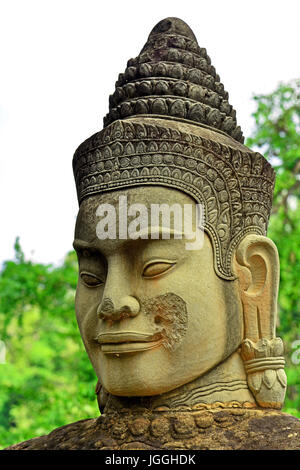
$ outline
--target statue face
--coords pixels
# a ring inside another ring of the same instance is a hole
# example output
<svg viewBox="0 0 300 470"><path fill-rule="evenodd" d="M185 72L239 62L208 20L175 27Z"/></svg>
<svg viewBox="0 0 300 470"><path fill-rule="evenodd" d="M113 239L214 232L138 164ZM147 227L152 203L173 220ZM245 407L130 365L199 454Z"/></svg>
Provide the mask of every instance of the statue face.
<svg viewBox="0 0 300 470"><path fill-rule="evenodd" d="M194 200L182 192L164 187L147 186L93 196L83 201L77 218L74 246L78 254L79 266L79 277L76 298L76 314L83 341L95 371L102 385L112 394L122 396L141 396L161 394L191 381L207 372L231 354L240 344L242 337L242 312L237 281L224 281L215 274L213 262L213 249L209 238L205 233L203 247L198 250L186 250L186 239L163 239L161 235L156 239L110 239L100 240L96 233L99 218L96 214L99 204L110 204L115 206L118 221L119 196L126 195L128 205L138 203L150 208L150 204L195 204ZM159 228L164 231L163 222Z"/></svg>

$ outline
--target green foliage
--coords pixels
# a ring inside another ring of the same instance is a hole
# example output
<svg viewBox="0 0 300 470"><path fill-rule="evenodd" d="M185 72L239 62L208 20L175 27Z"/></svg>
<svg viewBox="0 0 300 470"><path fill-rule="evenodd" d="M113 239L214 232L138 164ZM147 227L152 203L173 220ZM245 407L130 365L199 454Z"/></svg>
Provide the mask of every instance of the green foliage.
<svg viewBox="0 0 300 470"><path fill-rule="evenodd" d="M17 239L15 246L15 260L4 263L0 278L0 337L6 347L6 364L0 364L0 448L14 443L47 433L59 426L82 419L99 415L94 393L96 378L82 344L74 313L74 297L77 279L77 260L74 252L69 253L61 267L47 266L26 261Z"/></svg>
<svg viewBox="0 0 300 470"><path fill-rule="evenodd" d="M281 272L279 298L279 317L278 334L282 336L285 342L286 350L288 385L288 391L285 406L285 411L300 417L300 366L292 363L291 358L293 352L292 345L293 341L300 339L300 202L300 80L295 80L285 84L281 84L273 93L254 97L257 106L254 114L255 122L255 129L251 138L247 139L247 146L256 146L272 164L276 172L276 180L272 213L270 221L268 235L276 244L279 252Z"/></svg>

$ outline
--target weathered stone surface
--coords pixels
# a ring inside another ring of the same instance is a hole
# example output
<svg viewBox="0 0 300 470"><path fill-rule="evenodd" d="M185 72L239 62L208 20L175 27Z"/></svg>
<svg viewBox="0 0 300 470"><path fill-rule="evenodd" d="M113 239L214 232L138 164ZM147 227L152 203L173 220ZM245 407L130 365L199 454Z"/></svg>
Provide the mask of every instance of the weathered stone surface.
<svg viewBox="0 0 300 470"><path fill-rule="evenodd" d="M125 73L119 75L115 90L109 101L109 112L104 119L104 127L116 120L134 115L167 115L176 119L184 119L192 123L202 124L213 127L241 142L245 140L236 120L236 113L228 101L228 96L205 49L200 47L194 34L187 24L177 18L166 18L158 23L152 30L146 43L138 57L128 61Z"/></svg>
<svg viewBox="0 0 300 470"><path fill-rule="evenodd" d="M36 438L8 447L7 450L78 450L82 449L97 450L136 450L183 449L254 450L260 450L264 449L273 450L300 450L300 420L284 413L278 411L255 409L217 408L209 411L205 410L194 412L163 412L137 416L133 414L123 415L103 415L99 418L79 421L56 429L48 435ZM116 434L116 429L123 431Z"/></svg>

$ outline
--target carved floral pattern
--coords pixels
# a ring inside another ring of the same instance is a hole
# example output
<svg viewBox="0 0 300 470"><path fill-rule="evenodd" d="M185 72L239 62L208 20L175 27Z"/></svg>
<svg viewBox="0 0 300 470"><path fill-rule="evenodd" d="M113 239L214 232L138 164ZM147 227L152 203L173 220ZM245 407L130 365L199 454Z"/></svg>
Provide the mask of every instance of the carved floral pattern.
<svg viewBox="0 0 300 470"><path fill-rule="evenodd" d="M248 339L244 340L241 347L241 355L244 361L245 368L249 387L255 397L257 403L263 407L281 408L285 395L287 384L287 378L284 369L285 361L283 356L284 348L281 338L277 337L272 339L262 338L255 342Z"/></svg>

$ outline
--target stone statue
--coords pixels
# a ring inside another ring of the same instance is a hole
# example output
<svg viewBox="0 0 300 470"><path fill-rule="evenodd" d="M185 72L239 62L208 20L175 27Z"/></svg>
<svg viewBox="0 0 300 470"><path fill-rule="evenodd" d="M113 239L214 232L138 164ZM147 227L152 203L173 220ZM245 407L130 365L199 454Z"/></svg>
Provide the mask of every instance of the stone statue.
<svg viewBox="0 0 300 470"><path fill-rule="evenodd" d="M50 434L10 447L17 448L78 449L82 448L115 449L226 449L299 448L299 420L279 411L283 404L286 388L283 343L275 334L279 263L276 246L266 235L272 200L275 176L273 169L263 156L244 146L242 132L236 121L236 113L228 101L228 96L204 48L200 48L191 29L180 19L166 18L155 26L139 56L129 61L125 73L119 75L102 130L83 142L75 152L73 166L80 208L76 223L74 247L78 253L79 277L76 299L76 315L84 344L98 379L96 390L101 416L59 428ZM186 250L187 240L170 229L169 236L163 236L166 228L160 218L156 227L149 218L139 237L127 238L119 221L123 208L121 200L131 207L151 209L161 204L179 208L202 206L204 213L202 249ZM99 237L99 206L115 208L115 237Z"/></svg>

